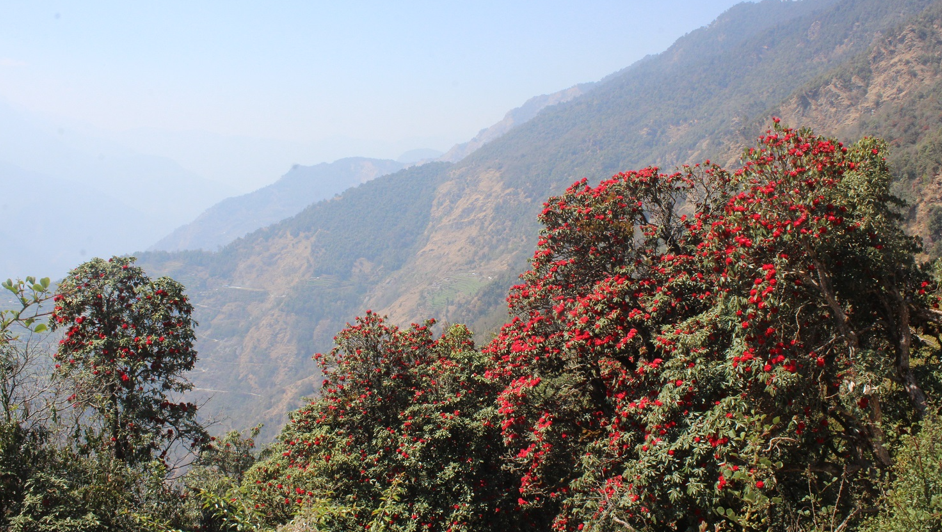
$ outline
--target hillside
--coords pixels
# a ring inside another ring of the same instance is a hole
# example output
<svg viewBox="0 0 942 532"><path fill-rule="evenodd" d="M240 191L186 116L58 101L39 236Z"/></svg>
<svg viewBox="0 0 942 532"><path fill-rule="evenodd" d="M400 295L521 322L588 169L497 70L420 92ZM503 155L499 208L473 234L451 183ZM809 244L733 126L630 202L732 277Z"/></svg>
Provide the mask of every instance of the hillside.
<svg viewBox="0 0 942 532"><path fill-rule="evenodd" d="M589 91L596 84L585 83L554 93L532 97L520 107L510 110L501 121L481 131L472 140L454 146L445 154L427 149L419 149L406 152L396 161L354 157L311 166L296 165L277 182L250 193L226 199L211 207L192 222L178 228L148 249L152 251L215 250L255 230L296 215L306 206L331 197L351 187L415 164L436 160L442 162L457 162L471 154L485 144L503 136L512 129L526 123L547 107L567 102Z"/></svg>
<svg viewBox="0 0 942 532"><path fill-rule="evenodd" d="M910 231L923 237L928 252L935 257L942 254L942 168L942 5L935 4L914 21L890 32L865 52L828 75L807 85L773 111L789 122L832 132L845 139L873 136L884 138L890 145L889 161L897 177L896 192L910 204L906 220Z"/></svg>
<svg viewBox="0 0 942 532"><path fill-rule="evenodd" d="M178 251L186 249L215 250L248 233L298 214L306 206L334 196L351 187L410 166L435 160L443 162L457 162L471 154L485 144L501 137L511 130L531 120L541 111L550 106L567 102L591 90L595 83L583 83L558 92L532 97L521 106L510 110L500 122L482 130L469 141L453 146L446 154L427 149L419 149L406 152L397 161L353 157L311 166L296 165L276 182L253 192L226 199L209 208L195 220L177 229L150 247L150 251Z"/></svg>
<svg viewBox="0 0 942 532"><path fill-rule="evenodd" d="M188 249L215 250L250 232L293 216L310 204L329 198L351 187L404 168L406 164L390 160L362 158L346 158L333 162L310 166L296 165L276 182L253 192L224 200L209 208L193 221L175 230L152 246L151 250L174 251Z"/></svg>
<svg viewBox="0 0 942 532"><path fill-rule="evenodd" d="M224 415L270 422L269 434L276 430L282 415L303 395L312 393L319 380L309 369L316 348L312 338L329 338L351 316L359 312L367 289L379 283L389 272L399 270L422 242L422 232L428 224L432 197L421 192L432 189L444 178L450 165L446 163L431 163L394 174L396 179L377 179L349 190L336 200L316 203L294 217L237 240L216 253L198 251L142 253L141 262L152 273L171 276L187 285L197 310L201 359L194 381L199 392L218 396L211 409ZM383 198L382 208L377 208L376 198Z"/></svg>
<svg viewBox="0 0 942 532"><path fill-rule="evenodd" d="M315 392L318 380L308 355L329 348L332 336L344 322L368 308L389 314L396 323L430 317L470 323L480 333L504 319L504 295L532 252L537 232L535 216L545 199L585 175L593 182L619 171L656 163L664 167L711 157L730 157L729 143L746 132L755 137L758 122L799 91L856 61L873 43L929 6L929 1L834 0L787 2L769 0L755 4L739 4L710 25L683 37L667 51L603 80L587 94L547 109L452 166L442 163L404 170L351 189L334 200L310 206L295 217L248 235L215 253L198 252L145 254L140 261L152 274L170 274L188 286L199 309L201 372L194 380L199 388L217 390L216 412L238 414L240 427L259 419L278 426L285 412L303 395Z"/></svg>

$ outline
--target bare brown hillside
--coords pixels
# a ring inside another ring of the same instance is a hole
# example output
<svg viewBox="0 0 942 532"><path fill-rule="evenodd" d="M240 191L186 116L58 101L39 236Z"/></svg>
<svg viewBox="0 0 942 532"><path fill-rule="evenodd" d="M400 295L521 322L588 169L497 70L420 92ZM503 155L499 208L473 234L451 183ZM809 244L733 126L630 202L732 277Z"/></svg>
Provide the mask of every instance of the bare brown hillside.
<svg viewBox="0 0 942 532"><path fill-rule="evenodd" d="M918 27L908 26L888 37L879 39L864 57L821 84L801 91L790 98L779 107L780 116L790 123L806 125L813 128L846 134L858 130L864 117L872 116L884 107L907 103L924 91L938 84L942 76L937 49L942 37L942 28L936 20L929 24L922 24Z"/></svg>

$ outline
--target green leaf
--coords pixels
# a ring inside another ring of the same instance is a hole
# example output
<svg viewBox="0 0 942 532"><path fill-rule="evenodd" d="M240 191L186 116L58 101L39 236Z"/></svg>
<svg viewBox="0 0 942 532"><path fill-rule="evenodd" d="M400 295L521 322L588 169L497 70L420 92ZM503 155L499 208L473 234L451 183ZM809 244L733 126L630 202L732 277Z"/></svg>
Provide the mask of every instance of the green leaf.
<svg viewBox="0 0 942 532"><path fill-rule="evenodd" d="M38 333L46 331L49 328L44 324L38 324L33 330L33 332Z"/></svg>
<svg viewBox="0 0 942 532"><path fill-rule="evenodd" d="M50 285L50 279L49 277L45 277L40 280L40 284L42 285L44 289L47 289Z"/></svg>
<svg viewBox="0 0 942 532"><path fill-rule="evenodd" d="M756 502L755 492L752 488L747 486L743 491L743 499L750 503Z"/></svg>

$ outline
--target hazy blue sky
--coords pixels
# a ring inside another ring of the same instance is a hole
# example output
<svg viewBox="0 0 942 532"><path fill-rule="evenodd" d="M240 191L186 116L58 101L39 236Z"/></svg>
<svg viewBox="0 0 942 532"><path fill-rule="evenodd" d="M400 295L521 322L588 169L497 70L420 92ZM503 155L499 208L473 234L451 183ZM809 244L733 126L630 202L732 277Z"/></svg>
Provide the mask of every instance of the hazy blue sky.
<svg viewBox="0 0 942 532"><path fill-rule="evenodd" d="M85 122L108 131L147 127L175 131L189 130L308 143L335 136L441 149L467 139L534 95L557 91L581 82L594 81L627 66L647 54L663 51L678 37L711 21L738 0L509 1L437 2L314 1L248 2L237 1L75 2L0 0L0 100L43 114Z"/></svg>

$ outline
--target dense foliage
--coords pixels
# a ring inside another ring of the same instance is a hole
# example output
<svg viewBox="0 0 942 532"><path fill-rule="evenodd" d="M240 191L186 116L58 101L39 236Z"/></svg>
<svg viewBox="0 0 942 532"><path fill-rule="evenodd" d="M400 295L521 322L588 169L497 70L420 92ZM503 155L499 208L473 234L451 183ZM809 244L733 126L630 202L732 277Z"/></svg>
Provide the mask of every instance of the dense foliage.
<svg viewBox="0 0 942 532"><path fill-rule="evenodd" d="M902 440L899 452L895 456L896 462L894 466L895 479L888 487L881 502L881 512L864 523L860 530L868 532L907 532L916 530L928 532L942 532L942 424L937 414L927 418L917 432L906 434Z"/></svg>
<svg viewBox="0 0 942 532"><path fill-rule="evenodd" d="M582 182L548 203L541 217L546 227L525 282L510 293L513 320L487 349L495 363L490 375L508 384L500 397L505 439L520 475L527 505L541 505L557 515L556 529L569 530L615 522L637 527L695 529L703 522L725 521L756 530L804 520L825 509L850 520L874 501L875 477L892 464L885 432L920 418L926 410L926 373L917 378L912 361L918 358L921 370L935 369L938 354L923 338L938 334L935 283L912 259L918 245L899 228L881 143L867 138L848 148L833 140L778 127L747 152L742 168L731 174L712 164L666 176L652 169L622 174L593 188Z"/></svg>
<svg viewBox="0 0 942 532"><path fill-rule="evenodd" d="M164 530L188 526L194 520L196 500L186 497L178 484L167 481L171 472L160 458L176 437L162 431L155 414L172 404L162 395L186 390L181 373L192 366L195 355L190 349L193 333L181 287L168 279L151 281L126 258L107 262L96 259L73 270L72 277L59 285L53 309L50 280L8 281L2 286L14 296L13 308L3 310L0 325L0 387L4 414L0 424L0 529L20 531L61 531ZM134 346L133 353L117 331L128 330L154 334L158 333L176 337L155 347ZM67 327L58 356L66 364L57 364L42 338L49 317L54 328ZM165 416L184 437L205 434L195 420L195 410L188 415Z"/></svg>
<svg viewBox="0 0 942 532"><path fill-rule="evenodd" d="M389 326L377 315L369 313L337 335L337 347L329 354L318 357L327 377L320 397L292 415L274 459L261 463L248 474L247 492L259 514L272 524L289 519L296 511L308 511L321 530L512 530L520 520L514 478L502 469L499 428L491 422L497 388L483 376L485 358L473 347L468 330L460 326L451 327L436 341L427 323L404 330Z"/></svg>
<svg viewBox="0 0 942 532"><path fill-rule="evenodd" d="M742 167L732 172L709 163L666 175L653 168L620 174L593 187L583 180L546 204L540 218L545 226L529 270L508 297L512 319L480 353L460 340L464 330L452 329L436 342L425 325L399 332L371 313L337 335L337 349L321 360L329 377L321 396L293 415L275 457L256 466L243 493L274 524L295 518L329 529L486 529L495 526L488 516L507 518L499 527L567 530L744 528L749 530L856 527L881 504L901 431L916 430L939 392L939 296L932 272L915 262L918 242L901 231L883 142L867 138L853 145L777 126L745 153ZM502 479L467 493L463 491L499 474Z"/></svg>

